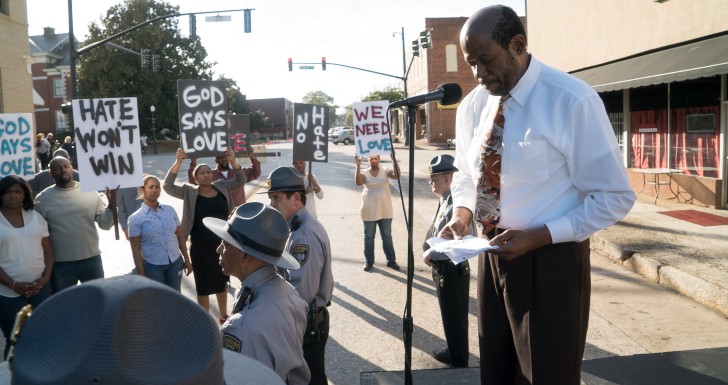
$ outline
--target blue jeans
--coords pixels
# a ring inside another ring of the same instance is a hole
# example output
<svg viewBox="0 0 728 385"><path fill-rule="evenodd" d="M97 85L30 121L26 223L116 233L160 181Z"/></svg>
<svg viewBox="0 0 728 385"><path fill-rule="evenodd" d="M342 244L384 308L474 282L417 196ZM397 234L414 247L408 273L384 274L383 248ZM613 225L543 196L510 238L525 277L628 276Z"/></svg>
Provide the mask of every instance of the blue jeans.
<svg viewBox="0 0 728 385"><path fill-rule="evenodd" d="M16 315L21 308L28 304L32 305L35 310L38 305L50 295L50 285L46 284L39 292L39 293L31 297L27 298L23 296L13 297L8 297L0 296L0 328L6 338L6 344L4 352L4 356L6 359L10 344L10 337L15 321Z"/></svg>
<svg viewBox="0 0 728 385"><path fill-rule="evenodd" d="M377 224L378 224L385 254L388 262L394 262L396 259L391 233L391 228L392 218L382 219L376 221L364 221L364 251L366 262L372 264L374 263L374 248Z"/></svg>
<svg viewBox="0 0 728 385"><path fill-rule="evenodd" d="M157 265L151 264L146 261L143 261L144 273L146 277L166 285L178 291L181 291L182 272L184 265L182 256L181 256L175 261L165 265Z"/></svg>
<svg viewBox="0 0 728 385"><path fill-rule="evenodd" d="M54 294L66 288L74 286L79 282L84 282L100 278L104 278L104 273L102 261L100 255L76 261L62 262L55 262L51 278L52 290Z"/></svg>

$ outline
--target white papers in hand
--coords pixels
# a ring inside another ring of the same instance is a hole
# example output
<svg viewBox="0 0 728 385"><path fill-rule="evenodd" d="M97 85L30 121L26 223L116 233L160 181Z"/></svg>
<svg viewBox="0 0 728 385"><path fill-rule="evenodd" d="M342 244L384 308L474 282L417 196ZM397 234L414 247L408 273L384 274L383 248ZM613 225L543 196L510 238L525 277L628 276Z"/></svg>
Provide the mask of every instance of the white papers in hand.
<svg viewBox="0 0 728 385"><path fill-rule="evenodd" d="M490 246L487 239L476 237L471 235L467 235L460 240L453 240L436 237L431 238L426 241L434 251L432 255L433 260L441 260L434 255L441 253L445 255L456 264L458 264L475 256L481 253L481 252L498 248L498 246Z"/></svg>

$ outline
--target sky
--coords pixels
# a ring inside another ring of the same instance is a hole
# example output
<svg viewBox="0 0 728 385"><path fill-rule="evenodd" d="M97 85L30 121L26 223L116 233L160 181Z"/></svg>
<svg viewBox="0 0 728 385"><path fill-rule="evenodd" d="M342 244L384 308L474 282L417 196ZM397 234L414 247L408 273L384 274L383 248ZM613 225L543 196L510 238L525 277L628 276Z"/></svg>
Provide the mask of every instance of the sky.
<svg viewBox="0 0 728 385"><path fill-rule="evenodd" d="M520 15L525 15L525 0L320 0L216 0L212 1L181 0L168 2L180 6L180 13L252 8L252 34L243 34L243 12L220 14L232 16L230 22L204 22L205 15L197 15L197 33L208 53L208 61L217 63L213 69L215 76L222 75L234 79L248 99L276 98L283 97L298 103L307 92L319 90L334 98L334 104L344 107L360 100L373 91L383 89L388 86L398 86L399 79L328 64L325 72L318 64L311 70L300 70L296 64L292 72L288 71L288 57L292 58L294 63L320 62L322 57L326 57L327 62L348 65L397 76L403 76L401 31L404 27L406 59L409 64L411 43L425 28L425 18L452 17L468 17L482 7L493 4L503 4L511 7ZM44 27L53 27L57 33L68 33L68 2L57 0L27 0L28 8L29 35L41 35ZM88 36L88 26L93 20L96 24L111 6L119 4L120 0L74 0L73 5L74 34L81 42ZM183 35L189 35L189 18L184 16L179 19L179 26ZM109 95L115 97L133 95Z"/></svg>

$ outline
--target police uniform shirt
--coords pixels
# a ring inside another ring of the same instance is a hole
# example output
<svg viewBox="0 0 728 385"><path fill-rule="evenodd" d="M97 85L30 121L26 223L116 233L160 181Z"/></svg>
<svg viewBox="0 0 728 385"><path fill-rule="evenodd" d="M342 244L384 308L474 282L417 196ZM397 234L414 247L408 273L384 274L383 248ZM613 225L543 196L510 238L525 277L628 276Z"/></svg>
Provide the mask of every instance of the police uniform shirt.
<svg viewBox="0 0 728 385"><path fill-rule="evenodd" d="M236 299L240 299L241 294L246 287L252 289L252 294L247 305L241 308L241 312L231 315L221 328L224 348L237 352L261 362L274 371L289 385L308 384L310 377L310 372L303 356L303 335L306 327L308 306L300 297L292 286L280 277L273 266L267 266L253 272L241 283L241 287L236 294Z"/></svg>
<svg viewBox="0 0 728 385"><path fill-rule="evenodd" d="M315 299L317 308L323 308L331 299L333 288L333 279L331 263L331 251L330 242L326 231L321 223L308 211L303 208L296 212L291 221L292 232L286 248L292 256L298 260L301 265L300 269L288 271L289 281L296 289L301 297L309 304ZM296 228L295 219L297 215L301 224Z"/></svg>

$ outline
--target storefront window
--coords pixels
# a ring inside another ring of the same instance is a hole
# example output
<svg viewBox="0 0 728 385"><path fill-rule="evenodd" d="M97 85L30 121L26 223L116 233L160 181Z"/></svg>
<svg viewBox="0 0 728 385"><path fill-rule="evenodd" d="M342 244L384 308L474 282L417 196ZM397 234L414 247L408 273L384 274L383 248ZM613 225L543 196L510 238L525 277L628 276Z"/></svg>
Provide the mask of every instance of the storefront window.
<svg viewBox="0 0 728 385"><path fill-rule="evenodd" d="M668 140L668 127L667 110L668 88L666 84L653 86L641 87L630 90L630 108L631 138L632 150L629 157L629 167L642 168L668 168L667 156Z"/></svg>

